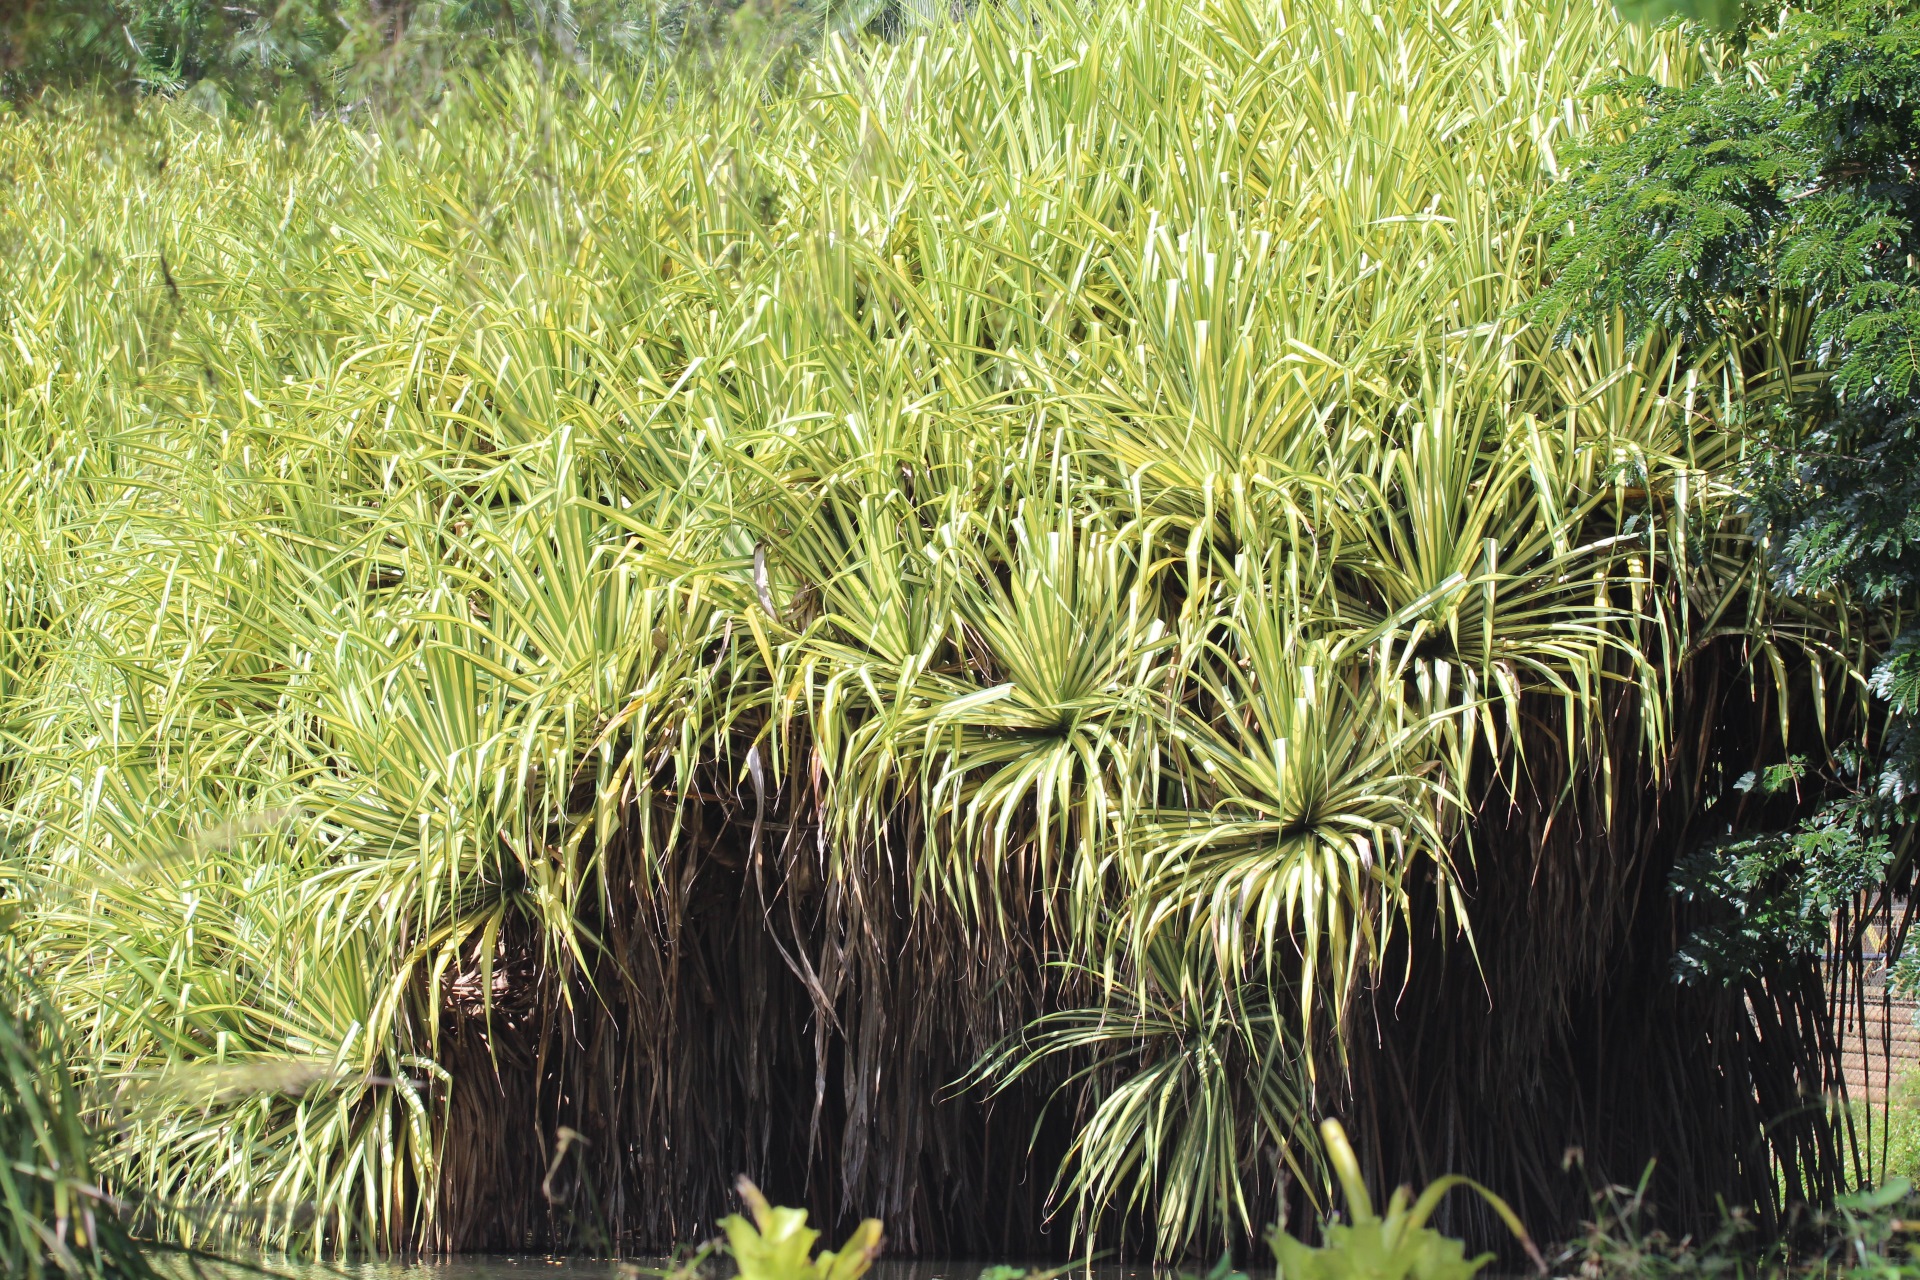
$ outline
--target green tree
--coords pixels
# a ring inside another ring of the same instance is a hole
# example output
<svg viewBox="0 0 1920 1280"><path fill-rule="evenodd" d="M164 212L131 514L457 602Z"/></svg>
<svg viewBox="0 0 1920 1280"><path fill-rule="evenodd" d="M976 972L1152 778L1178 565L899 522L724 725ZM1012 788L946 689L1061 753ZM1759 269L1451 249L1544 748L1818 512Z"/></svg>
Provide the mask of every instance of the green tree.
<svg viewBox="0 0 1920 1280"><path fill-rule="evenodd" d="M1911 5L1883 0L1819 0L1785 12L1774 29L1739 28L1721 72L1677 89L1640 76L1617 84L1626 101L1552 201L1549 222L1565 228L1552 253L1558 279L1541 304L1570 330L1622 312L1636 331L1657 326L1704 343L1770 329L1809 374L1750 402L1756 444L1745 471L1751 512L1779 584L1796 593L1843 592L1868 606L1884 639L1869 681L1887 716L1869 783L1886 800L1905 805L1920 788L1920 633L1911 620L1920 579L1920 283L1920 17Z"/></svg>
<svg viewBox="0 0 1920 1280"><path fill-rule="evenodd" d="M708 55L724 48L766 62L811 50L826 33L899 28L909 10L898 0L15 0L0 4L0 100L21 101L45 89L82 84L140 91L192 92L203 105L281 100L297 107L434 99L457 70L493 67L507 54L529 55L537 64L622 66L629 72L696 50Z"/></svg>
<svg viewBox="0 0 1920 1280"><path fill-rule="evenodd" d="M338 54L388 42L404 29L404 0L288 0L284 3L217 3L212 0L26 0L0 12L0 91L16 100L50 85L86 84L171 89L211 76L249 96L290 83L313 86L329 69Z"/></svg>

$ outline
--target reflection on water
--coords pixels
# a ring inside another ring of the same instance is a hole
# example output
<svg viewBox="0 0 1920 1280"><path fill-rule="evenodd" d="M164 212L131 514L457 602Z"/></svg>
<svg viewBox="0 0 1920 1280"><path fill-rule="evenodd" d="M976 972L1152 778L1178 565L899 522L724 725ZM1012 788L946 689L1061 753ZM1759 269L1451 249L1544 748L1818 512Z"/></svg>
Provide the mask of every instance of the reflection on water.
<svg viewBox="0 0 1920 1280"><path fill-rule="evenodd" d="M552 1259L535 1255L458 1255L421 1262L380 1261L324 1264L283 1259L262 1260L262 1269L286 1280L636 1280L633 1267L663 1265L661 1260L631 1260L622 1267L606 1260ZM977 1280L986 1264L971 1260L881 1260L867 1273L871 1280ZM1168 1273L1141 1267L1102 1264L1063 1273L1059 1280L1167 1280ZM161 1267L166 1274L186 1280L197 1270L205 1280L267 1280L257 1270L220 1265L182 1266L177 1256Z"/></svg>

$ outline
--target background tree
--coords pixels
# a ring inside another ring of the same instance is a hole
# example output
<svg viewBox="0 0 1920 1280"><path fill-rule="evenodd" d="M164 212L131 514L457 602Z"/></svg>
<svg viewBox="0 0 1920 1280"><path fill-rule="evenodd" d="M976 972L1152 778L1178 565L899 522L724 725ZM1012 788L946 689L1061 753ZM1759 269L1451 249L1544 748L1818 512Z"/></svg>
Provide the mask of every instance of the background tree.
<svg viewBox="0 0 1920 1280"><path fill-rule="evenodd" d="M1550 212L1566 229L1552 253L1558 279L1540 304L1570 328L1624 313L1630 333L1657 326L1698 342L1738 340L1762 330L1790 347L1803 375L1754 388L1746 403L1756 430L1746 468L1751 510L1779 583L1799 594L1842 592L1871 609L1883 643L1870 682L1885 712L1868 781L1888 801L1908 802L1920 783L1920 742L1913 729L1920 698L1920 636L1911 617L1920 575L1920 284L1920 19L1906 3L1845 0L1788 9L1775 30L1740 27L1718 72L1680 89L1637 76L1617 85L1630 97L1568 180Z"/></svg>
<svg viewBox="0 0 1920 1280"><path fill-rule="evenodd" d="M1855 963L1850 973L1830 971L1840 1006L1864 1011L1860 929L1875 912L1888 912L1888 954L1899 955L1912 915L1892 920L1892 904L1909 884L1914 801L1920 782L1920 636L1912 612L1920 587L1920 323L1920 16L1906 3L1830 0L1763 15L1733 6L1644 5L1648 16L1679 13L1726 29L1720 65L1681 89L1638 76L1615 84L1624 100L1570 173L1547 211L1561 230L1550 259L1557 276L1538 304L1566 335L1601 324L1674 335L1697 348L1765 354L1730 386L1729 407L1747 442L1738 478L1746 512L1776 588L1854 624L1861 658L1853 672L1871 694L1861 722L1823 728L1820 750L1741 775L1733 784L1742 813L1755 804L1799 817L1755 834L1724 836L1679 861L1672 886L1702 916L1675 958L1675 975L1689 983L1735 984L1764 967L1827 954L1836 917Z"/></svg>
<svg viewBox="0 0 1920 1280"><path fill-rule="evenodd" d="M743 46L760 61L777 64L815 46L828 31L853 32L871 25L897 26L906 12L899 0L238 0L19 0L0 7L0 99L19 103L49 87L84 85L144 93L181 94L219 114L230 105L277 101L293 108L415 107L437 102L455 70L496 67L504 57L529 54L536 65L596 65L628 74L669 61L685 50L712 54L724 41Z"/></svg>

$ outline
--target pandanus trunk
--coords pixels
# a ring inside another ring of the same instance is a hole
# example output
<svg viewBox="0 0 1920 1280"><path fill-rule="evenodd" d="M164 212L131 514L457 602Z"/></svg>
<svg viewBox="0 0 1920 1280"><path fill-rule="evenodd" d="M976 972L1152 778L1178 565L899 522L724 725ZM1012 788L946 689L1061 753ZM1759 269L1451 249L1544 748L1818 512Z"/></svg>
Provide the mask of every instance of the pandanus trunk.
<svg viewBox="0 0 1920 1280"><path fill-rule="evenodd" d="M1057 945L1038 914L997 935L912 900L912 824L903 822L894 847L836 875L822 863L813 796L784 787L758 804L750 793L699 810L675 854L677 871L647 885L636 845L606 851L617 868L595 930L608 946L593 972L562 982L527 935L504 943L491 1011L469 991L451 1007L448 1064L458 1084L444 1150L437 1245L449 1249L611 1248L643 1253L711 1235L739 1172L838 1230L871 1213L886 1220L891 1251L924 1256L1063 1258L1073 1249L1065 1213L1049 1217L1049 1191L1083 1098L1036 1074L991 1101L955 1085L980 1055L1030 1018L1086 995L1060 989L1043 959ZM1668 888L1675 859L1704 836L1699 808L1709 769L1741 773L1783 755L1763 692L1700 661L1681 693L1687 737L1659 778L1641 760L1630 698L1611 710L1612 771L1583 768L1565 799L1550 705L1538 705L1532 774L1514 790L1489 773L1462 865L1470 892L1471 942L1423 904L1350 1019L1344 1066L1330 1052L1317 1105L1345 1117L1370 1176L1383 1187L1464 1171L1508 1198L1543 1241L1576 1233L1600 1181L1636 1181L1650 1161L1666 1226L1693 1229L1728 1202L1774 1220L1791 1200L1819 1201L1838 1191L1850 1166L1844 1136L1820 1095L1841 1085L1835 1028L1820 971L1809 961L1732 986L1676 982L1672 957L1692 924ZM1506 1247L1505 1228L1464 1197L1439 1222L1477 1246ZM1262 1152L1255 1213L1275 1218L1284 1186ZM1309 1222L1306 1198L1294 1187L1290 1219Z"/></svg>
<svg viewBox="0 0 1920 1280"><path fill-rule="evenodd" d="M1815 960L1779 964L1735 983L1680 981L1675 954L1700 919L1670 889L1676 860L1716 834L1791 821L1790 805L1702 808L1717 786L1787 757L1770 686L1748 680L1728 646L1696 657L1675 697L1676 750L1657 778L1635 748L1639 730L1628 698L1615 699L1607 731L1615 767L1581 769L1563 802L1565 754L1545 740L1527 754L1537 771L1515 790L1490 777L1474 824L1471 866L1473 945L1433 929L1411 935L1356 1020L1348 1098L1357 1143L1384 1185L1461 1171L1499 1190L1544 1240L1577 1234L1599 1185L1635 1185L1652 1165L1650 1202L1661 1209L1660 1225L1678 1234L1712 1225L1723 1206L1748 1208L1771 1229L1793 1205L1827 1202L1855 1171L1847 1132L1829 1098L1843 1087L1836 1013ZM1441 1215L1441 1226L1493 1248L1507 1248L1504 1228L1480 1206L1461 1197ZM1842 931L1841 975L1858 971L1858 941ZM1811 707L1797 706L1789 722L1810 730ZM1819 753L1815 739L1793 748Z"/></svg>

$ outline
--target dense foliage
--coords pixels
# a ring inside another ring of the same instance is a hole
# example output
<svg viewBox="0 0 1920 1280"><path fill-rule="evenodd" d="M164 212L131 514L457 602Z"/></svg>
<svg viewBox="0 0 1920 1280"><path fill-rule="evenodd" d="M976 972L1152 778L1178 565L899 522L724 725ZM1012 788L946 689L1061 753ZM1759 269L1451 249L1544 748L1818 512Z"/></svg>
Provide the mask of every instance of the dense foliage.
<svg viewBox="0 0 1920 1280"><path fill-rule="evenodd" d="M727 65L608 76L568 59L507 60L420 115L220 119L182 104L50 97L0 122L0 728L6 868L90 1079L167 1082L113 1122L108 1176L152 1191L156 1228L191 1239L211 1222L305 1246L522 1248L593 1237L632 1250L705 1235L742 1171L828 1228L872 1212L908 1250L1057 1251L1043 1216L1167 1255L1228 1243L1329 1197L1310 1123L1338 1109L1376 1177L1472 1173L1548 1233L1587 1208L1564 1151L1630 1177L1654 1155L1679 1214L1731 1200L1766 1218L1837 1190L1846 1170L1835 1115L1811 1106L1836 1069L1821 974L1799 951L1696 988L1673 984L1672 859L1701 828L1754 827L1734 780L1856 731L1869 652L1834 599L1780 599L1737 510L1738 388L1799 375L1770 334L1699 348L1620 320L1558 342L1526 310L1548 273L1536 205L1610 74L1684 79L1685 45L1622 28L1607 5L1530 1L1150 0L1134 6L1005 5L823 50L788 82ZM1453 1200L1434 1224L1499 1240L1500 1220Z"/></svg>
<svg viewBox="0 0 1920 1280"><path fill-rule="evenodd" d="M1920 10L1886 0L1823 0L1784 9L1777 30L1759 30L1718 72L1678 89L1643 79L1622 83L1636 103L1607 122L1619 139L1590 150L1550 214L1570 224L1553 255L1560 276L1542 305L1588 320L1624 311L1634 329L1650 323L1701 342L1753 331L1778 316L1777 335L1806 373L1777 385L1749 388L1746 403L1762 438L1747 463L1751 504L1774 569L1787 589L1805 594L1845 591L1870 606L1882 657L1869 678L1888 715L1873 789L1894 800L1910 799L1920 785L1920 633L1910 621L1920 586L1920 306Z"/></svg>
<svg viewBox="0 0 1920 1280"><path fill-rule="evenodd" d="M94 1173L94 1140L67 1061L61 1019L27 971L27 960L15 939L0 934L0 1263L8 1276L36 1280L58 1275L73 1280L151 1280L154 1274L140 1249L130 1240L122 1222L123 1207L100 1187Z"/></svg>
<svg viewBox="0 0 1920 1280"><path fill-rule="evenodd" d="M1920 1270L1907 1235L1915 1200L1911 1182L1896 1176L1880 1185L1849 1192L1827 1206L1811 1207L1796 1220L1792 1231L1767 1234L1737 1208L1723 1215L1711 1229L1696 1233L1676 1231L1662 1225L1645 1177L1635 1186L1606 1186L1596 1193L1593 1214L1581 1238L1570 1242L1552 1261L1553 1271L1601 1280L1703 1280L1731 1276L1765 1277L1770 1280L1862 1280L1869 1276L1903 1280Z"/></svg>
<svg viewBox="0 0 1920 1280"><path fill-rule="evenodd" d="M830 34L855 32L874 24L897 28L915 10L900 0L164 0L13 0L0 8L0 101L27 102L40 92L83 85L117 92L178 94L214 112L269 103L297 110L416 109L431 102L460 71L491 67L510 55L619 68L630 76L695 52L710 53L720 36L752 45L760 58L778 61Z"/></svg>
<svg viewBox="0 0 1920 1280"><path fill-rule="evenodd" d="M1823 796L1831 802L1789 828L1724 837L1682 861L1674 887L1708 917L1682 947L1675 968L1685 981L1730 980L1784 954L1822 955L1857 933L1877 898L1896 984L1912 985L1920 968L1900 953L1913 915L1893 918L1895 898L1911 901L1913 817L1920 782L1920 518L1920 262L1920 13L1905 3L1818 0L1775 12L1752 9L1716 69L1682 88L1629 79L1616 86L1626 99L1582 157L1546 215L1565 229L1552 255L1560 276L1536 305L1569 327L1627 317L1631 327L1657 325L1702 349L1762 332L1782 349L1781 375L1743 386L1738 407L1750 440L1739 483L1776 583L1803 599L1839 602L1869 658L1861 673L1877 701L1873 715L1819 753L1746 774L1741 790Z"/></svg>

